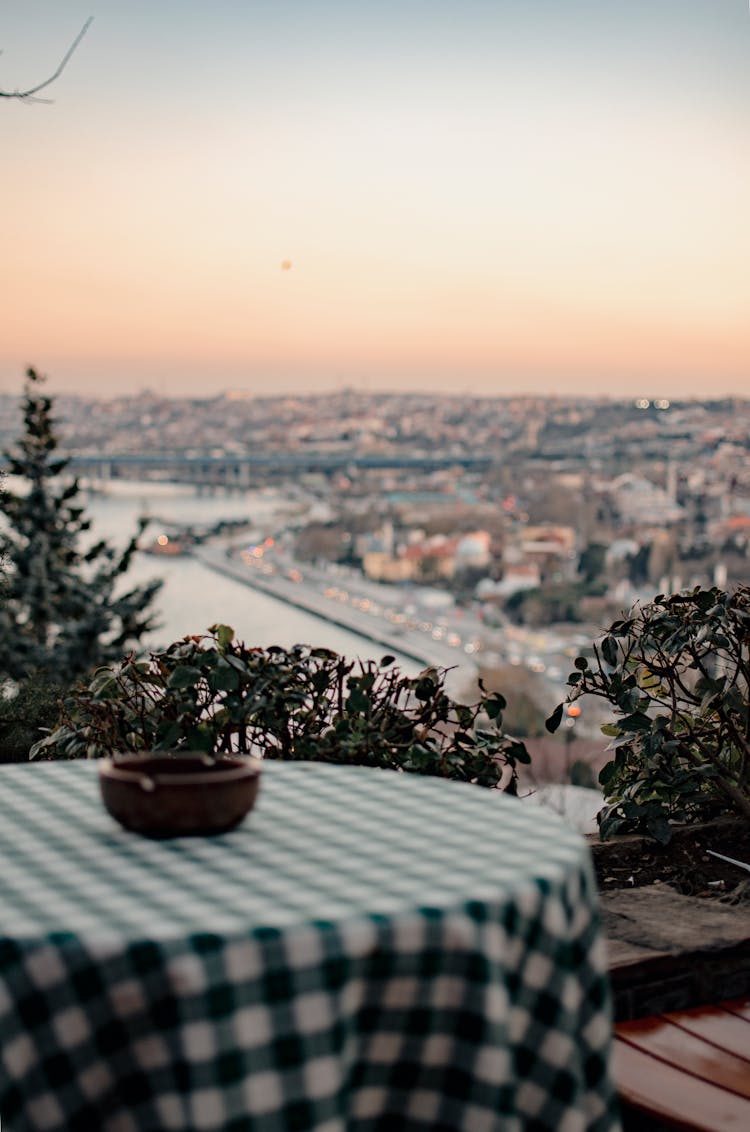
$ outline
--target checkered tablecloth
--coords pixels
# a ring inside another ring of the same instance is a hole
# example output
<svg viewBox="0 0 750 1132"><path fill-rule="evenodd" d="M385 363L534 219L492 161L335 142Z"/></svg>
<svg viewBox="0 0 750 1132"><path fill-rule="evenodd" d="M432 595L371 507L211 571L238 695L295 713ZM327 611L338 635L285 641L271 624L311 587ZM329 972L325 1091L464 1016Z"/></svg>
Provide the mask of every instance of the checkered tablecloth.
<svg viewBox="0 0 750 1132"><path fill-rule="evenodd" d="M120 829L101 806L93 762L0 767L0 1118L3 1132L488 1132L613 1130L618 1126L611 1074L609 993L588 849L557 817L480 787L368 769L305 764L266 763L257 807L239 829L219 837L153 842Z"/></svg>

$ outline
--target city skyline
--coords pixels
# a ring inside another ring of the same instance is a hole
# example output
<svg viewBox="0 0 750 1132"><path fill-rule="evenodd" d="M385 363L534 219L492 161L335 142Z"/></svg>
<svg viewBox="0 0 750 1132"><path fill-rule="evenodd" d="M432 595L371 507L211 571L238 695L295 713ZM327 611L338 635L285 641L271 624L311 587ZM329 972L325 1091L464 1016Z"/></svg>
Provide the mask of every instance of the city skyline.
<svg viewBox="0 0 750 1132"><path fill-rule="evenodd" d="M13 391L28 363L51 375L56 390L115 396L148 387L169 396L212 395L233 387L255 393L425 389L449 393L702 397L746 394L750 364L750 226L747 221L750 18L745 0L607 4L581 0L419 0L378 3L332 0L160 4L31 0L6 13L0 26L0 88L23 88L51 73L89 14L95 21L61 77L46 93L54 104L28 107L9 100L2 105L5 205L0 220L6 284L0 320L0 391Z"/></svg>

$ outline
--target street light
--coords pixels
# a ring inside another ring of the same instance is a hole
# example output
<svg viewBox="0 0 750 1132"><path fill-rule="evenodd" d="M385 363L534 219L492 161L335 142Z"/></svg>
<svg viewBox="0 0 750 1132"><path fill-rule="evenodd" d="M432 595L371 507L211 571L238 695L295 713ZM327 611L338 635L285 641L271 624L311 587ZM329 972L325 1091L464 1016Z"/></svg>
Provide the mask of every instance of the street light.
<svg viewBox="0 0 750 1132"><path fill-rule="evenodd" d="M575 703L568 705L566 709L565 728L565 770L566 780L570 783L570 778L572 762L571 755L571 746L574 740L574 730L577 719L581 716L582 710L579 704Z"/></svg>

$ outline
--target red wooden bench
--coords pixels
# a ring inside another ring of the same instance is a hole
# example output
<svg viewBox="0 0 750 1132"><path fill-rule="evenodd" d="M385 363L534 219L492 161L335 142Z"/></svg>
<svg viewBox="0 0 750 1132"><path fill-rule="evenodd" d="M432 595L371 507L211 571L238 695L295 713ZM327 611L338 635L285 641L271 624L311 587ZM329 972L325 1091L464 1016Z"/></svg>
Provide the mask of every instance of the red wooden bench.
<svg viewBox="0 0 750 1132"><path fill-rule="evenodd" d="M750 1132L750 997L616 1024L615 1029L615 1075L624 1111L625 1126L644 1130L654 1126L705 1132Z"/></svg>

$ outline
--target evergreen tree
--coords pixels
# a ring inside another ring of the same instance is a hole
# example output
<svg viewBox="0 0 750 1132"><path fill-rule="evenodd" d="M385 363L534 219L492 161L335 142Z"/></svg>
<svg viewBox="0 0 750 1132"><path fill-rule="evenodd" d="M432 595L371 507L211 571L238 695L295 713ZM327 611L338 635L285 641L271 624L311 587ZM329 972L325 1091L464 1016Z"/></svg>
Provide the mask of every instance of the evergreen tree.
<svg viewBox="0 0 750 1132"><path fill-rule="evenodd" d="M45 679L57 685L65 686L97 666L116 659L138 643L155 622L151 604L162 582L125 589L121 583L135 552L143 524L123 551L85 537L91 526L80 503L80 485L66 471L69 461L55 454L58 446L51 400L40 391L44 379L29 368L23 396L24 430L15 452L6 454L8 472L24 480L28 490L16 494L6 486L0 497L0 515L5 516L0 536L0 569L3 584L0 599L0 678L19 682L31 677Z"/></svg>

